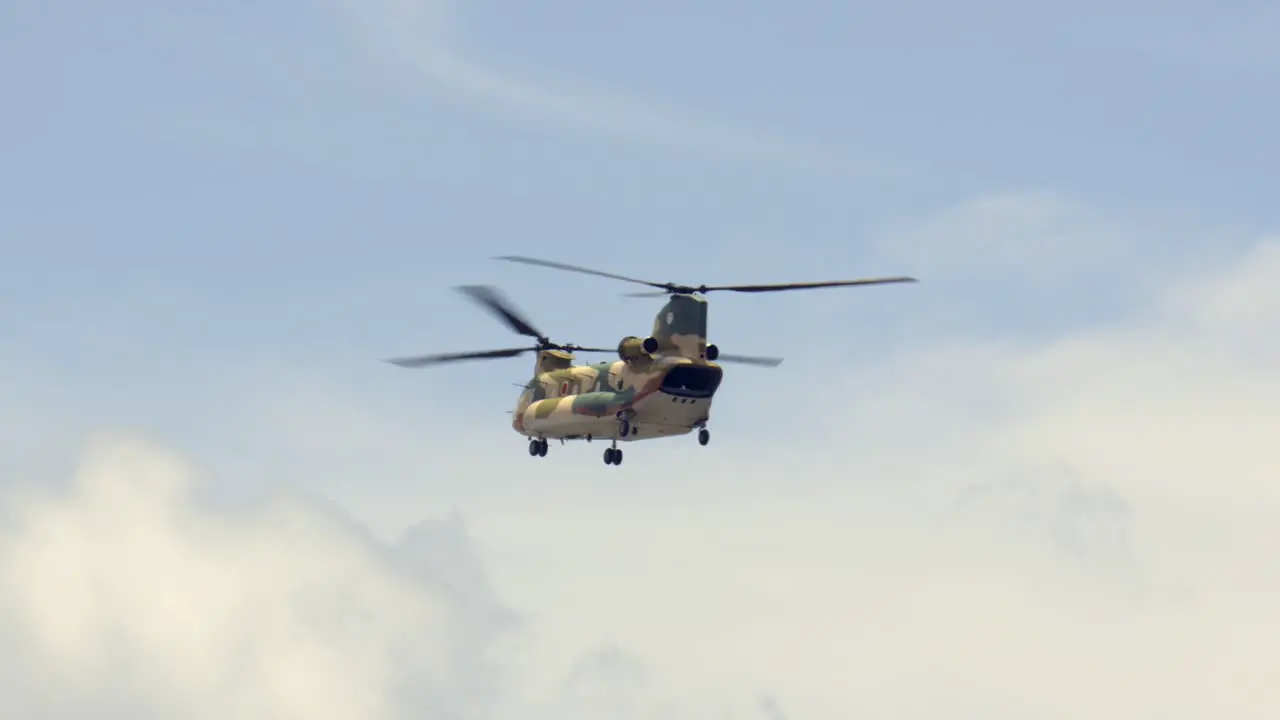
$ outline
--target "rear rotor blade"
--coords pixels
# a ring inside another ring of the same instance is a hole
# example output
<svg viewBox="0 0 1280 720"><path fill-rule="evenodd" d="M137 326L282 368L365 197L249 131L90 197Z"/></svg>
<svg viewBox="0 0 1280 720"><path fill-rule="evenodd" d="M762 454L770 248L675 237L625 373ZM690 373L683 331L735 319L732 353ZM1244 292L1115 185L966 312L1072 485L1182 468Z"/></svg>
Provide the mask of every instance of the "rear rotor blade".
<svg viewBox="0 0 1280 720"><path fill-rule="evenodd" d="M662 289L668 288L669 284L652 282L591 269L557 262L519 256L499 256L492 259L502 260L575 272L592 275L634 283Z"/></svg>
<svg viewBox="0 0 1280 720"><path fill-rule="evenodd" d="M767 292L849 286L856 286L918 282L915 278L902 276L895 277L869 278L851 280L766 284L708 286L700 289L704 291L723 290L739 292Z"/></svg>
<svg viewBox="0 0 1280 720"><path fill-rule="evenodd" d="M503 321L515 332L535 339L542 340L546 337L518 312L513 307L510 301L501 295L497 289L490 286L471 285L458 287L458 289L479 304L489 310Z"/></svg>
<svg viewBox="0 0 1280 720"><path fill-rule="evenodd" d="M407 368L415 368L468 360L489 359L513 357L538 349L534 347L523 347L486 351L413 356L386 360L388 363Z"/></svg>
<svg viewBox="0 0 1280 720"><path fill-rule="evenodd" d="M746 364L764 367L776 367L782 363L783 358L778 358L760 357L720 353L716 359L716 363L725 362Z"/></svg>
<svg viewBox="0 0 1280 720"><path fill-rule="evenodd" d="M657 283L569 264L520 256L499 256L495 259L563 270L608 278L652 287L664 292L654 293L631 293L625 295L632 297L649 297L667 294L690 294L721 290L740 292L769 292L849 286L856 286L919 282L915 278L903 276L858 279L850 280L790 283L701 286L690 286L671 283Z"/></svg>

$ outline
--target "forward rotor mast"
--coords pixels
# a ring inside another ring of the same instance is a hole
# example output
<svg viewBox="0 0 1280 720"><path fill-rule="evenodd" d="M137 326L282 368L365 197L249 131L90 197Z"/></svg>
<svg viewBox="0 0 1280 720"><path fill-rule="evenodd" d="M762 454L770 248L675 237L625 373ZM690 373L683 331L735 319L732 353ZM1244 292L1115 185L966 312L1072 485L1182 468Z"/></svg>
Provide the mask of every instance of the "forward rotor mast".
<svg viewBox="0 0 1280 720"><path fill-rule="evenodd" d="M567 353L582 352L614 352L615 348L600 348L554 343L514 308L513 304L495 288L489 286L470 285L458 287L461 292L494 315L514 332L537 340L535 345L483 351L422 355L390 359L389 363L408 368L415 368L468 360L515 357L529 352L560 351Z"/></svg>

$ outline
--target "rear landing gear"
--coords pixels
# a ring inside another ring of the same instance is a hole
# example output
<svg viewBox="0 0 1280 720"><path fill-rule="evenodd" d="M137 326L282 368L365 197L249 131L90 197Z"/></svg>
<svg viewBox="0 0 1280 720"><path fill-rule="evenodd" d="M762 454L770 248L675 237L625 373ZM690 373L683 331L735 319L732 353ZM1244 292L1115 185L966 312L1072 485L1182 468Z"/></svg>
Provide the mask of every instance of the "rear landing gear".
<svg viewBox="0 0 1280 720"><path fill-rule="evenodd" d="M710 438L710 434L709 429L703 428L699 430L698 437L698 441L701 446L706 446L709 442Z"/></svg>
<svg viewBox="0 0 1280 720"><path fill-rule="evenodd" d="M541 457L545 457L547 454L549 446L546 440L537 438L529 440L529 452L530 456Z"/></svg>
<svg viewBox="0 0 1280 720"><path fill-rule="evenodd" d="M623 458L623 451L617 447L617 438L612 441L611 447L605 450L603 454L603 460L606 465L621 465Z"/></svg>

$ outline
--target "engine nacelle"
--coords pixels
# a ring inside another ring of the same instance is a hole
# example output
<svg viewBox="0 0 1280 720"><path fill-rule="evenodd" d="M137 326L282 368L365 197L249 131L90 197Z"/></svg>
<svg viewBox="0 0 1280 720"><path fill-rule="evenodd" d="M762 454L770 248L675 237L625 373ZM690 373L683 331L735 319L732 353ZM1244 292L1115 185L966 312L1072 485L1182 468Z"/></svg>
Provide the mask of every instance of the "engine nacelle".
<svg viewBox="0 0 1280 720"><path fill-rule="evenodd" d="M714 362L718 356L718 347L713 344L708 344L705 349L705 356L706 360Z"/></svg>
<svg viewBox="0 0 1280 720"><path fill-rule="evenodd" d="M617 350L619 358L626 362L630 362L644 358L646 354L644 350L644 343L639 337L631 336L627 336L622 339L619 344Z"/></svg>
<svg viewBox="0 0 1280 720"><path fill-rule="evenodd" d="M659 349L659 342L653 337L640 338L635 336L627 336L622 339L618 346L618 357L624 361L630 362L650 359L653 353Z"/></svg>

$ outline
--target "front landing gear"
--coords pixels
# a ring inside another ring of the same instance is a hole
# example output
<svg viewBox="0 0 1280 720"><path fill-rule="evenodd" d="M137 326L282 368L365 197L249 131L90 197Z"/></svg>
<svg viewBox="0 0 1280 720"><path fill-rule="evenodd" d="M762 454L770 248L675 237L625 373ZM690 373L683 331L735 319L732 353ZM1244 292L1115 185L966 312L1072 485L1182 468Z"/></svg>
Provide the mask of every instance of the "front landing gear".
<svg viewBox="0 0 1280 720"><path fill-rule="evenodd" d="M529 445L529 452L530 456L541 457L546 457L548 450L548 442L544 439L535 438L530 440Z"/></svg>
<svg viewBox="0 0 1280 720"><path fill-rule="evenodd" d="M698 442L701 446L705 446L709 443L710 437L710 433L708 429L704 427L705 428L700 429L698 435Z"/></svg>

